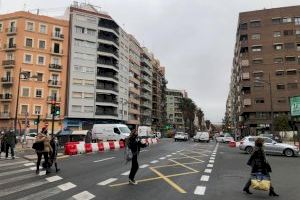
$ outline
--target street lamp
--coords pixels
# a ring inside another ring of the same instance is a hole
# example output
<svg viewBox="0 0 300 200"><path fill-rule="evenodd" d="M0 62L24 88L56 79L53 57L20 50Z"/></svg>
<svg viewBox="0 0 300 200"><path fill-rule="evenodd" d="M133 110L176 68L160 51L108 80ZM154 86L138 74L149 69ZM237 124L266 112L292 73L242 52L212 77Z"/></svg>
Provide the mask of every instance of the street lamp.
<svg viewBox="0 0 300 200"><path fill-rule="evenodd" d="M274 130L274 114L273 107L272 92L272 84L270 80L270 72L268 75L268 82L267 80L263 80L258 77L255 78L255 82L258 83L264 83L268 84L269 88L270 101L271 113L271 134L273 134Z"/></svg>
<svg viewBox="0 0 300 200"><path fill-rule="evenodd" d="M18 84L18 88L17 92L16 105L15 113L14 124L14 131L16 134L17 128L18 112L19 100L20 86L21 78L22 74L25 80L31 78L38 78L38 76L37 75L29 76L29 72L27 71L21 71L21 67L19 71ZM20 136L21 134L21 130L19 134Z"/></svg>

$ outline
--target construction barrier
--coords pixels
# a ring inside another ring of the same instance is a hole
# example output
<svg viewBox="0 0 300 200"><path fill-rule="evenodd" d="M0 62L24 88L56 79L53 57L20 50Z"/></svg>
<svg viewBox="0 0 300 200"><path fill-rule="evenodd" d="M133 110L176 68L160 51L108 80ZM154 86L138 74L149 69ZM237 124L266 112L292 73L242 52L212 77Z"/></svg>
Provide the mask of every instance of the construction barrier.
<svg viewBox="0 0 300 200"><path fill-rule="evenodd" d="M236 147L236 142L234 141L230 141L228 144L229 147L234 148Z"/></svg>

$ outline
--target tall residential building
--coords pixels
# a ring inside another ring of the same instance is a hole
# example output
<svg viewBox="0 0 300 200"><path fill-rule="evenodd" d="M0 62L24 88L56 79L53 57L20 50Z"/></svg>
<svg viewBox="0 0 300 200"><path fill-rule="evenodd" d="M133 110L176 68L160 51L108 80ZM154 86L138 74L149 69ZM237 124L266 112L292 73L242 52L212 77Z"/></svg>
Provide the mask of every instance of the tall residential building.
<svg viewBox="0 0 300 200"><path fill-rule="evenodd" d="M126 110L124 105L120 105L120 98L123 98L123 104L128 100L124 96L125 90L124 86L128 79L125 74L120 75L120 66L123 74L128 66L124 62L128 56L128 45L127 38L120 29L118 25L107 13L102 11L96 7L89 4L81 3L75 3L69 8L70 28L70 61L68 77L68 99L65 126L75 129L90 129L94 123L116 123L127 117L119 112ZM124 44L120 48L120 38L121 37ZM120 62L120 50L124 55ZM120 36L120 31L123 35Z"/></svg>
<svg viewBox="0 0 300 200"><path fill-rule="evenodd" d="M289 106L289 97L299 95L300 91L299 80L300 58L300 6L294 6L292 7L285 7L253 11L240 13L237 30L232 72L230 93L231 99L231 113L232 123L235 127L235 131L240 131L242 135L257 134L263 131L273 130L271 127L274 121L274 116L281 114L290 115Z"/></svg>
<svg viewBox="0 0 300 200"><path fill-rule="evenodd" d="M42 126L48 125L52 128L51 101L55 100L60 106L61 115L55 117L54 126L54 130L60 130L62 125L63 115L65 108L67 62L68 50L68 33L69 25L68 21L22 11L8 14L0 15L0 42L1 48L0 55L1 63L0 72L1 76L0 91L0 129L5 128L13 128L17 113L17 130L26 128L25 121L28 120L31 129L36 129L34 122L40 114L40 131Z"/></svg>
<svg viewBox="0 0 300 200"><path fill-rule="evenodd" d="M152 75L153 71L152 60L151 61L152 56L150 53L147 48L143 47L141 53L141 74L140 81L141 79L140 93L141 91L140 98L140 110L141 114L140 121L140 125L152 126Z"/></svg>
<svg viewBox="0 0 300 200"><path fill-rule="evenodd" d="M174 125L177 130L181 130L184 129L183 114L180 108L180 104L183 98L183 94L182 91L178 90L171 89L167 89L166 92L166 97L167 111L167 115L168 123Z"/></svg>
<svg viewBox="0 0 300 200"><path fill-rule="evenodd" d="M140 87L141 67L140 65L141 61L140 55L141 53L141 47L138 41L131 35L129 35L129 88L129 100L128 105L129 119L127 125L132 129L136 128L140 123Z"/></svg>

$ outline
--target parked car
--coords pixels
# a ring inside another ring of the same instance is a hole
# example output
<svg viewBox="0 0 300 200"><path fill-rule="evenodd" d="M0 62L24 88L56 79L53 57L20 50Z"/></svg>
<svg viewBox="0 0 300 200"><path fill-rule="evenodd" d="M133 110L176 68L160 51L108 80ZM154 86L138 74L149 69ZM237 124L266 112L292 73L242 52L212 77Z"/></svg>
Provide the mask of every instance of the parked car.
<svg viewBox="0 0 300 200"><path fill-rule="evenodd" d="M210 141L209 134L208 132L197 132L195 136L193 138L194 142L199 141L197 142L203 141L208 143Z"/></svg>
<svg viewBox="0 0 300 200"><path fill-rule="evenodd" d="M216 141L218 142L227 143L235 140L234 139L229 133L228 133L223 134L225 135L220 135L216 137Z"/></svg>
<svg viewBox="0 0 300 200"><path fill-rule="evenodd" d="M115 141L124 140L129 136L131 131L130 130L127 126L128 125L120 124L95 124L93 125L92 134L92 140L100 140L104 141L115 140Z"/></svg>
<svg viewBox="0 0 300 200"><path fill-rule="evenodd" d="M188 138L187 134L186 134L182 132L177 132L174 137L174 140L177 141L187 141L188 139Z"/></svg>
<svg viewBox="0 0 300 200"><path fill-rule="evenodd" d="M264 140L264 147L266 154L283 155L290 157L295 156L299 154L299 148L295 146L288 144L282 143L278 143L275 141L267 137L249 136L247 136L241 140L239 147L239 149L250 154L251 153L253 152L255 145L255 140L258 138L263 138Z"/></svg>
<svg viewBox="0 0 300 200"><path fill-rule="evenodd" d="M258 136L263 137L267 137L274 140L279 143L282 143L282 137L281 139L280 135L267 134L265 133L266 134L261 134Z"/></svg>

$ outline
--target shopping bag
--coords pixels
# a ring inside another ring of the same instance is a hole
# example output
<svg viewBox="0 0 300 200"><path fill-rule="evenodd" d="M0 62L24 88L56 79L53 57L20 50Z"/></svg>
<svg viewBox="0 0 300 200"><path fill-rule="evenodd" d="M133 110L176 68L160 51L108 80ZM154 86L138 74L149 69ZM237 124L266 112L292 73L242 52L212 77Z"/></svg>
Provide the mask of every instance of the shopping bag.
<svg viewBox="0 0 300 200"><path fill-rule="evenodd" d="M256 190L258 190L269 191L270 189L271 184L270 177L262 174L253 174L251 177L251 187Z"/></svg>

